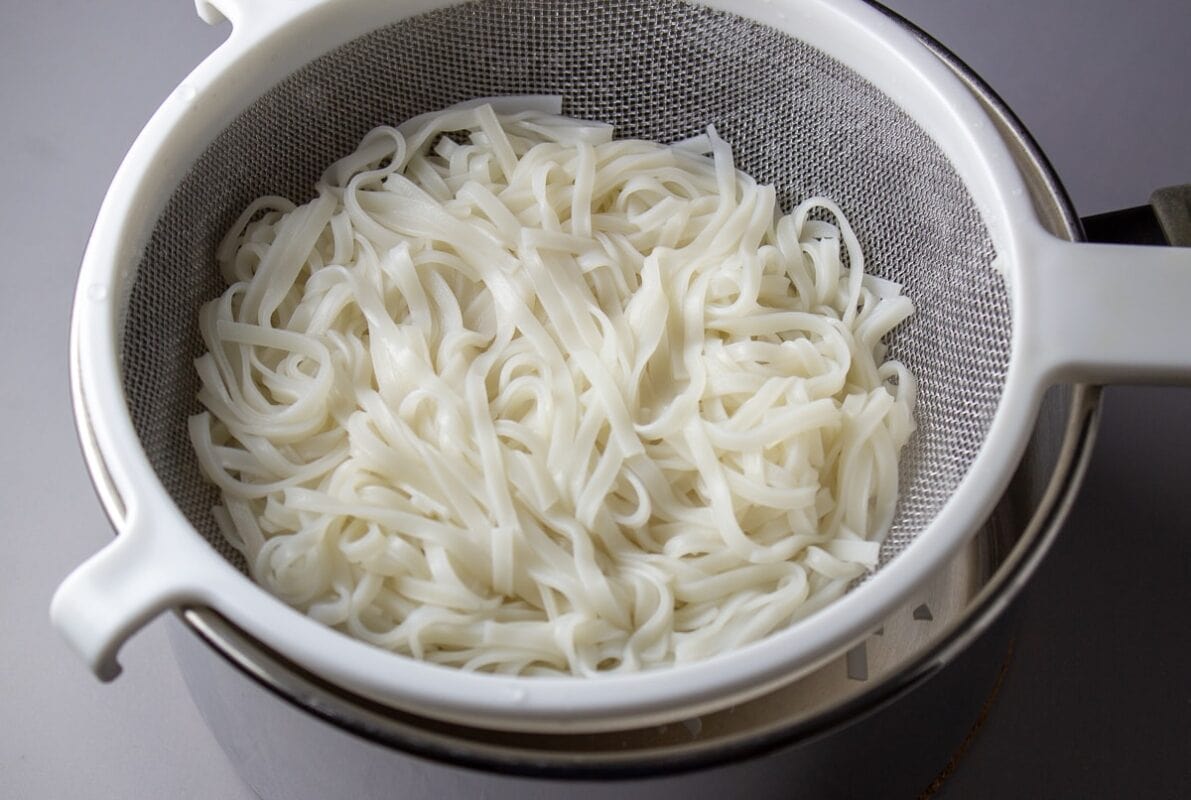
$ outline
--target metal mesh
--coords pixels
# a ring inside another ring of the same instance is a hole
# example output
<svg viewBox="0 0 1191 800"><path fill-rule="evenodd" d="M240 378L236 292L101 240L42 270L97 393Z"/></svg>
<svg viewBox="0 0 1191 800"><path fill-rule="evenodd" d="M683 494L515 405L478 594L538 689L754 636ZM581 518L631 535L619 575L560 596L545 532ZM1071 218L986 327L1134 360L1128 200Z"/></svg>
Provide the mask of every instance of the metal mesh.
<svg viewBox="0 0 1191 800"><path fill-rule="evenodd" d="M153 230L129 298L123 344L124 385L135 426L159 478L188 519L226 558L240 560L223 542L208 512L218 495L201 477L186 435L186 417L198 411L193 360L204 351L196 327L197 309L224 289L214 265L214 248L244 206L262 193L307 200L325 165L351 151L368 130L473 97L512 94L559 94L567 114L614 123L620 136L670 141L696 134L712 123L733 147L740 168L775 186L785 209L812 193L830 196L844 209L856 230L873 273L903 283L919 312L892 335L892 351L921 379L917 431L902 457L903 496L882 560L898 553L947 501L981 444L998 403L1008 363L1011 315L1005 285L993 268L993 245L960 178L931 138L890 100L848 68L794 38L742 18L673 0L574 0L481 0L416 17L378 30L313 61L259 98L216 139L180 183Z"/></svg>

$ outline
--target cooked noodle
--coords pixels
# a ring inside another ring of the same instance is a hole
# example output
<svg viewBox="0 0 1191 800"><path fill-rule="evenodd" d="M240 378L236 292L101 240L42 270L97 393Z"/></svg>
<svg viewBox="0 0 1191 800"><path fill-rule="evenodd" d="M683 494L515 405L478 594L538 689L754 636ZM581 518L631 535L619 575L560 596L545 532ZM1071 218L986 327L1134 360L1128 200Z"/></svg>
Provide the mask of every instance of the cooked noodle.
<svg viewBox="0 0 1191 800"><path fill-rule="evenodd" d="M223 493L214 515L261 585L316 619L368 642L428 661L502 673L587 675L697 660L759 639L828 602L874 564L897 502L897 456L913 429L914 379L880 341L914 310L897 286L863 274L863 255L843 214L830 200L813 197L779 219L774 191L735 169L730 148L709 128L706 135L671 146L612 138L612 128L535 111L500 113L490 104L471 105L372 130L353 153L329 168L306 205L266 196L249 205L217 252L228 290L201 311L200 328L209 353L197 360L204 411L188 425L201 468Z"/></svg>

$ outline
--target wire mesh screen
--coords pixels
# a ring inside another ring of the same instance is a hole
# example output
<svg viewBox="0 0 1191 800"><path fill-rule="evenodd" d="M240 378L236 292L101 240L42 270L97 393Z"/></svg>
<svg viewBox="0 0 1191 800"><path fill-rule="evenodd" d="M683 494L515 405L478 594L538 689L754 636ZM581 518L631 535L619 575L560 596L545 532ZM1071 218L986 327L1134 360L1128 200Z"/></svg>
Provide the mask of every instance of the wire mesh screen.
<svg viewBox="0 0 1191 800"><path fill-rule="evenodd" d="M222 540L209 513L218 493L201 477L186 434L186 418L199 410L193 360L204 351L195 323L200 306L225 288L215 267L214 249L239 212L258 195L275 194L306 201L325 166L352 150L367 130L481 95L554 94L563 96L565 114L614 123L618 135L668 142L697 134L712 124L733 147L739 167L775 186L784 209L815 193L838 201L858 233L871 272L903 284L919 311L891 337L892 350L921 380L917 432L901 458L903 493L894 527L883 548L883 562L901 550L949 498L984 438L999 400L1008 361L1010 333L1009 301L1001 277L992 267L995 250L960 177L928 134L884 95L845 66L791 36L741 17L674 0L479 0L393 23L315 60L258 98L208 147L176 189L152 232L128 300L123 345L124 384L134 423L155 470L183 513L215 547L242 567L237 556Z"/></svg>

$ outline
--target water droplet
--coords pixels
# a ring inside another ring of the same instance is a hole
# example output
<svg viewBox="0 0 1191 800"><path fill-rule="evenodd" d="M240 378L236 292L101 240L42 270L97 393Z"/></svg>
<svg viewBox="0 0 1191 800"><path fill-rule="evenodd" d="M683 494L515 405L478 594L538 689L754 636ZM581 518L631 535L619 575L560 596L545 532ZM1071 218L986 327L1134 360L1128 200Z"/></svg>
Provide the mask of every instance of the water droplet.
<svg viewBox="0 0 1191 800"><path fill-rule="evenodd" d="M523 687L513 686L505 689L505 696L508 701L515 704L524 704L528 698L528 692Z"/></svg>
<svg viewBox="0 0 1191 800"><path fill-rule="evenodd" d="M182 100L186 102L192 101L197 95L197 89L192 85L184 83L176 89L177 96Z"/></svg>
<svg viewBox="0 0 1191 800"><path fill-rule="evenodd" d="M106 285L100 284L93 284L88 287L86 294L88 298L94 301L101 301L107 298L108 292Z"/></svg>

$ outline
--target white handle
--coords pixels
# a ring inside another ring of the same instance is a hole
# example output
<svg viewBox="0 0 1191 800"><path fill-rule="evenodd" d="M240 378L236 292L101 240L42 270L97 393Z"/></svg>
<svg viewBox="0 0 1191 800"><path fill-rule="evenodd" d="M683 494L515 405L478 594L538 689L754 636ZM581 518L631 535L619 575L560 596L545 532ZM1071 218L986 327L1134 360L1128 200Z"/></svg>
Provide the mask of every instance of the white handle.
<svg viewBox="0 0 1191 800"><path fill-rule="evenodd" d="M115 656L122 643L161 612L175 606L204 601L207 590L201 577L202 571L194 566L209 559L208 554L190 553L191 545L181 536L160 536L133 523L102 550L74 570L59 587L52 600L50 613L52 623L101 680L110 681L121 672Z"/></svg>
<svg viewBox="0 0 1191 800"><path fill-rule="evenodd" d="M1028 249L1028 265L1012 275L1019 301L1023 357L1030 360L1047 383L1158 383L1191 384L1191 248L1073 243L1047 236L1038 238Z"/></svg>

